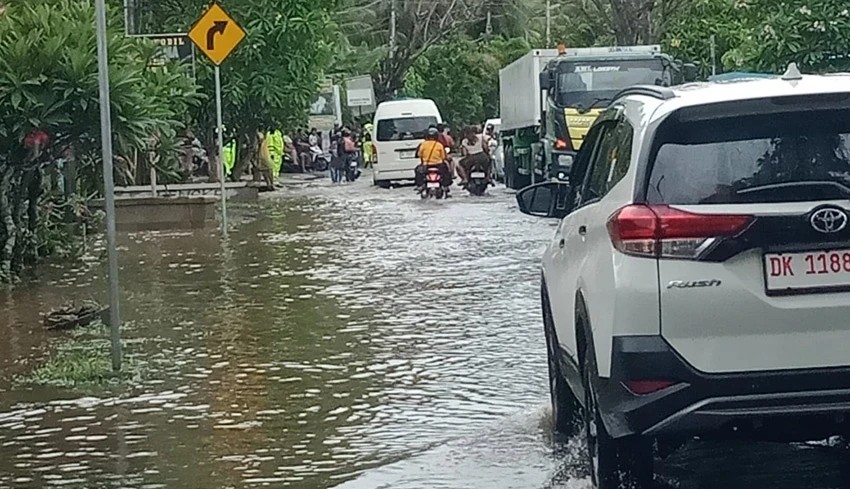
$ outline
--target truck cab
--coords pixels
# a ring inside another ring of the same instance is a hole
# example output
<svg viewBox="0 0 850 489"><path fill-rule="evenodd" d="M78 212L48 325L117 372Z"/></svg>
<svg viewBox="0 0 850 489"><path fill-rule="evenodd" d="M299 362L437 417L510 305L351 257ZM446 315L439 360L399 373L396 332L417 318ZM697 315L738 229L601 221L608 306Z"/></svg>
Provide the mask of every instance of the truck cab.
<svg viewBox="0 0 850 489"><path fill-rule="evenodd" d="M566 180L574 158L593 122L619 92L631 86L640 85L670 86L695 79L696 69L695 65L685 64L662 52L659 45L579 48L567 49L562 46L557 50L534 50L500 71L500 111L502 123L501 139L504 150L505 183L508 187L518 189L543 180Z"/></svg>
<svg viewBox="0 0 850 489"><path fill-rule="evenodd" d="M561 48L560 55L548 62L540 75L540 89L545 92L541 98L543 105L541 152L535 160L535 173L540 177L536 180L552 179L566 180L574 157L594 121L620 91L633 85L648 85L669 86L678 84L685 80L685 66L668 55L661 52L660 45L565 49Z"/></svg>

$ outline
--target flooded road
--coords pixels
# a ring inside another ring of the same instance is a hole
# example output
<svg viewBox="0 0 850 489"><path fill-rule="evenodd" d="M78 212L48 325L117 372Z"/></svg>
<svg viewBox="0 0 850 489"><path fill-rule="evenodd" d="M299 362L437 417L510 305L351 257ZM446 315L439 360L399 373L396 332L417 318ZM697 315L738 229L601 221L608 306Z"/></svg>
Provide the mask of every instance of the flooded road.
<svg viewBox="0 0 850 489"><path fill-rule="evenodd" d="M483 199L459 195L448 202L420 201L409 187L382 192L364 182L333 188L324 180L290 187L256 205L234 211L243 221L223 244L216 233L133 234L120 240L126 351L144 375L123 386L83 390L14 387L13 377L43 359L47 345L58 338L42 333L37 313L73 299L97 298L104 302L102 267L98 259L43 270L42 278L0 298L0 487L224 488L228 487L365 488L590 488L578 440L551 439L545 354L539 315L539 254L553 231L552 223L518 214L511 194L499 188ZM683 488L842 487L844 451L821 446L718 444L691 447L667 460L660 469L660 485Z"/></svg>

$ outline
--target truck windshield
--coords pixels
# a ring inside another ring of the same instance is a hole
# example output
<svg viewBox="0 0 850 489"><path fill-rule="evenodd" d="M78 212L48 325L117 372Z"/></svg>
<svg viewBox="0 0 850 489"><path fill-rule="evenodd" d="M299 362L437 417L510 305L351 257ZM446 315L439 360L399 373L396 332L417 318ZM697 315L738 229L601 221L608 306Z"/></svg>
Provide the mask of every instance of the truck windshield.
<svg viewBox="0 0 850 489"><path fill-rule="evenodd" d="M377 141L394 141L416 139L424 139L429 126L438 124L437 118L433 116L418 116L390 119L382 119L378 121L376 135Z"/></svg>
<svg viewBox="0 0 850 489"><path fill-rule="evenodd" d="M659 85L670 85L670 75L664 68L661 59L654 59L587 61L563 62L559 63L557 89L559 105L566 107L582 107L589 108L607 106L609 99L613 98L618 92L630 86L642 84Z"/></svg>

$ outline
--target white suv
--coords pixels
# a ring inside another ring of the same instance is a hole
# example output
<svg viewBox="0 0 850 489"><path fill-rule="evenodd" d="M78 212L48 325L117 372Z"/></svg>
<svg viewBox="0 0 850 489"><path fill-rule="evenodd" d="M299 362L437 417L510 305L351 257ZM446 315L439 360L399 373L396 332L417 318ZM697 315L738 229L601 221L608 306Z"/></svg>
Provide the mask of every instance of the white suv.
<svg viewBox="0 0 850 489"><path fill-rule="evenodd" d="M523 213L562 219L543 257L542 304L549 359L551 395L556 429L567 432L583 420L595 483L601 488L641 486L652 479L655 448L669 449L695 435L805 441L850 432L850 89L850 76L801 76L794 65L781 77L673 87L635 87L621 92L590 130L572 169L569 185L550 182L526 188L516 196Z"/></svg>

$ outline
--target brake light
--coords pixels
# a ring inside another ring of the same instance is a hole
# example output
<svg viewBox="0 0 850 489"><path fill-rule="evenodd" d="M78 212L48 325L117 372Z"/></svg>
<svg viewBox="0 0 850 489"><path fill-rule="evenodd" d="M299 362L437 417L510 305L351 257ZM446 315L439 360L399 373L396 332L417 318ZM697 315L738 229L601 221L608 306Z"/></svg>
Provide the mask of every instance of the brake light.
<svg viewBox="0 0 850 489"><path fill-rule="evenodd" d="M646 395L666 389L676 384L676 382L664 380L630 380L622 383L631 393L638 395Z"/></svg>
<svg viewBox="0 0 850 489"><path fill-rule="evenodd" d="M733 236L746 229L752 222L755 217L748 215L713 214L697 214L675 209L665 205L631 205L620 209L612 215L608 222L609 235L615 248L624 253L637 256L692 259L697 258L718 238Z"/></svg>

